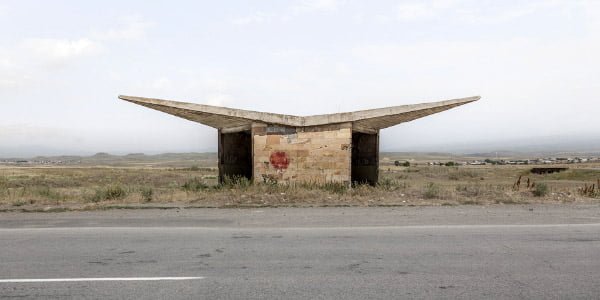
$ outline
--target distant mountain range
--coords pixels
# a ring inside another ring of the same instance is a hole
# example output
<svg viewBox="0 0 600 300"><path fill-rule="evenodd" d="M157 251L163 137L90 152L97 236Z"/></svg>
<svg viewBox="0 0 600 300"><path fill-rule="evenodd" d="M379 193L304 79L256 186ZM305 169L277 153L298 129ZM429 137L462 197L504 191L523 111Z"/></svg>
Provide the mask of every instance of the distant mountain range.
<svg viewBox="0 0 600 300"><path fill-rule="evenodd" d="M487 157L492 157L496 156L503 157L536 156L548 156L566 154L591 155L600 155L600 134L595 136L554 136L527 138L498 140L482 142L464 143L452 143L414 147L408 145L401 148L382 148L383 152L429 152L433 151L470 156Z"/></svg>

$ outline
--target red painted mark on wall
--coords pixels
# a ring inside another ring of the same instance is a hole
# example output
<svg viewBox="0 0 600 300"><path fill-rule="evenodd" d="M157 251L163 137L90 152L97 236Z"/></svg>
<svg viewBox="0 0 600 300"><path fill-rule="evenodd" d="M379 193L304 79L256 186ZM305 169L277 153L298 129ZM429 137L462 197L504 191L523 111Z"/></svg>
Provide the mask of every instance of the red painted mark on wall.
<svg viewBox="0 0 600 300"><path fill-rule="evenodd" d="M273 167L278 170L283 170L288 168L289 164L289 160L286 153L282 151L275 151L277 152L273 152L270 156L270 162Z"/></svg>

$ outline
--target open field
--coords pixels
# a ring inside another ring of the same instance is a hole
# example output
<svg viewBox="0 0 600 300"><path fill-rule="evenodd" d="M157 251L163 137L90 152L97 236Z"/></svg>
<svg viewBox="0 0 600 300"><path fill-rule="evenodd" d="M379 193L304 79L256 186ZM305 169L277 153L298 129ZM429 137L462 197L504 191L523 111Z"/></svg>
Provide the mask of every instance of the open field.
<svg viewBox="0 0 600 300"><path fill-rule="evenodd" d="M395 156L383 154L378 186L359 185L351 188L338 184L319 185L313 184L288 185L259 184L251 185L244 180L218 184L216 164L212 156L208 155L178 160L176 156L151 160L129 159L106 159L102 161L90 161L76 165L30 165L24 166L0 165L0 210L43 210L58 211L66 209L95 209L111 207L132 206L154 207L158 206L239 207L284 206L395 206L489 204L552 203L599 203L600 197L597 187L600 176L600 164L596 163L563 165L569 170L559 173L539 175L529 173L533 165L513 166L428 166L421 160L409 167L394 166ZM582 192L586 186L596 185L594 191ZM520 188L513 187L519 176L522 176ZM535 187L527 187L528 178ZM455 159L439 156L440 160Z"/></svg>

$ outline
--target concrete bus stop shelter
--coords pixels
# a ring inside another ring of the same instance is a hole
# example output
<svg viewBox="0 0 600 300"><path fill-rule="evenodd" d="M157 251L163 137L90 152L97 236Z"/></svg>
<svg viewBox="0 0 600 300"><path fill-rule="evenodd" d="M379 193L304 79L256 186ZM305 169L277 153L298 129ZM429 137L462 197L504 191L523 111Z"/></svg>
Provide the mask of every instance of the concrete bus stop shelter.
<svg viewBox="0 0 600 300"><path fill-rule="evenodd" d="M245 177L256 182L272 182L283 183L306 182L317 183L334 182L347 184L354 183L376 184L378 179L379 149L379 133L382 129L420 118L479 100L479 96L435 102L382 108L342 113L307 116L297 116L244 110L174 101L121 95L120 99L157 110L218 129L218 161L219 177L221 181L226 177Z"/></svg>

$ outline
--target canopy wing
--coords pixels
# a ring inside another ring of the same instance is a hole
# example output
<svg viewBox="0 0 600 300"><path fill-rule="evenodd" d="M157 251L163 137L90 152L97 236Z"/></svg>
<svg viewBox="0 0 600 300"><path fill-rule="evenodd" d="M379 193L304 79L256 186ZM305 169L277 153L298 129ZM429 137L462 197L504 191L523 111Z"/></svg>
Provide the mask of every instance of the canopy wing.
<svg viewBox="0 0 600 300"><path fill-rule="evenodd" d="M249 128L253 122L260 122L295 127L315 126L331 124L352 122L356 130L375 131L420 118L475 101L480 100L479 96L429 103L406 105L343 113L309 116L303 117L299 116L260 112L222 107L142 97L126 96L119 96L120 99L144 106L222 130L242 128Z"/></svg>

